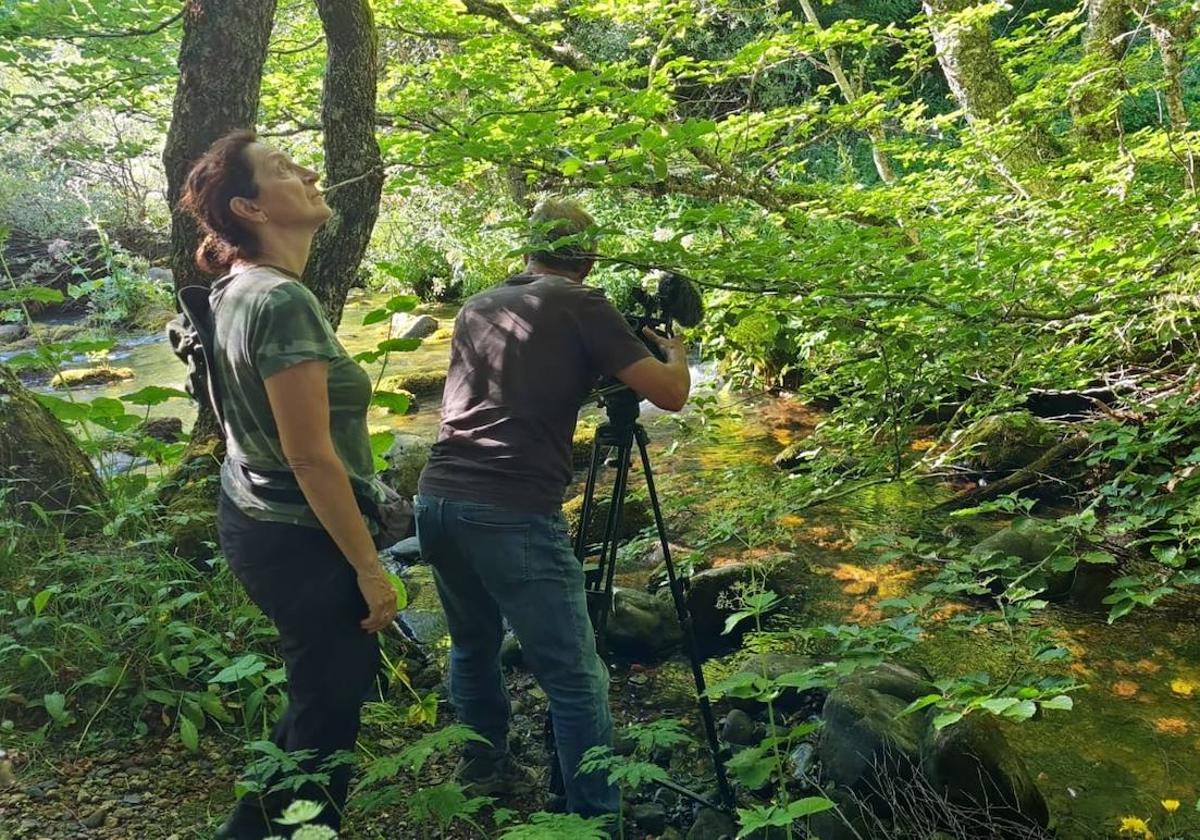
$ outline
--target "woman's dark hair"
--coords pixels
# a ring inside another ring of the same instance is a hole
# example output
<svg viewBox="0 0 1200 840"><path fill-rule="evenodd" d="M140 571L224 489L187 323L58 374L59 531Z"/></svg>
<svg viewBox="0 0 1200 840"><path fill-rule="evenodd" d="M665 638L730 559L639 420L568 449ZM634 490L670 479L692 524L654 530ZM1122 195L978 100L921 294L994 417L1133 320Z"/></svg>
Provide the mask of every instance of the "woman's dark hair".
<svg viewBox="0 0 1200 840"><path fill-rule="evenodd" d="M187 177L177 208L194 218L204 237L196 253L196 264L204 271L215 274L224 273L236 259L254 258L259 252L259 243L254 233L235 216L230 206L231 200L238 197L253 199L259 196L252 166L246 154L247 147L257 141L257 134L248 130L236 130L217 140L194 164Z"/></svg>

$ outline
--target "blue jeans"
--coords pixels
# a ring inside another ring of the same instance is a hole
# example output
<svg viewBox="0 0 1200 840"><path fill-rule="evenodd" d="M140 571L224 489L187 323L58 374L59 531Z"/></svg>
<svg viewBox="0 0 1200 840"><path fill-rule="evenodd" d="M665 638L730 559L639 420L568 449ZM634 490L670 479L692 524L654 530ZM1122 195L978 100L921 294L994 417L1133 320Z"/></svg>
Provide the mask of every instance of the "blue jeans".
<svg viewBox="0 0 1200 840"><path fill-rule="evenodd" d="M495 757L506 756L510 705L499 658L505 617L521 643L524 659L548 697L569 811L589 816L618 812L618 792L603 773L577 774L580 759L590 747L612 745L612 723L608 700L609 681L606 665L598 656L586 604L582 567L575 558L562 514L542 515L521 513L482 503L416 496L415 511L422 556L432 566L451 635L450 697L460 720L488 740L493 746L473 745L474 754Z"/></svg>

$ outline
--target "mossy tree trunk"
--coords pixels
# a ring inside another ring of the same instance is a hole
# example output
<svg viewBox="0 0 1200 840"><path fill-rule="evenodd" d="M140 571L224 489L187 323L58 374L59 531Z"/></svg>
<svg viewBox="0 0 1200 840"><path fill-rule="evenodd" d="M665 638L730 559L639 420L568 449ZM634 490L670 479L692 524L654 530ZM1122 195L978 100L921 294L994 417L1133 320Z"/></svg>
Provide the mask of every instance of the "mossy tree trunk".
<svg viewBox="0 0 1200 840"><path fill-rule="evenodd" d="M1114 90L1124 89L1125 83L1119 64L1127 45L1122 38L1131 27L1129 0L1087 0L1088 19L1083 41L1085 56L1085 75L1077 85L1071 103L1071 108L1076 130L1081 137L1092 140L1106 140L1115 137L1117 132L1115 105L1120 99L1113 96Z"/></svg>
<svg viewBox="0 0 1200 840"><path fill-rule="evenodd" d="M178 60L179 72L171 122L163 154L168 187L167 200L172 211L171 260L176 290L191 285L207 285L212 279L197 268L194 257L200 238L195 224L176 208L190 167L213 142L232 130L256 127L262 75L276 8L276 0L186 0L182 41ZM194 560L206 559L205 542L211 541L217 494L216 471L222 448L214 415L202 406L192 433L192 440L175 474L163 485L159 500L167 506L177 552Z"/></svg>
<svg viewBox="0 0 1200 840"><path fill-rule="evenodd" d="M325 181L327 185L346 184L330 191L326 198L335 214L319 233L303 279L321 301L333 325L339 324L348 292L354 283L378 215L384 175L376 134L377 32L368 0L317 0L317 7L326 35L327 61L322 100L322 122L325 157Z"/></svg>
<svg viewBox="0 0 1200 840"><path fill-rule="evenodd" d="M968 121L973 124L996 123L1016 98L1012 83L993 44L992 32L987 20L978 16L977 0L923 0L923 8L930 22L936 54L950 89ZM1058 156L1058 150L1053 138L1038 125L1023 126L1006 148L996 150L992 162L1009 181L1027 166Z"/></svg>
<svg viewBox="0 0 1200 840"><path fill-rule="evenodd" d="M39 508L55 517L66 533L75 533L99 525L102 520L99 508L106 500L104 489L90 461L58 419L25 389L11 370L0 364L0 478L4 491L4 503L10 514L32 526L42 522L34 508Z"/></svg>

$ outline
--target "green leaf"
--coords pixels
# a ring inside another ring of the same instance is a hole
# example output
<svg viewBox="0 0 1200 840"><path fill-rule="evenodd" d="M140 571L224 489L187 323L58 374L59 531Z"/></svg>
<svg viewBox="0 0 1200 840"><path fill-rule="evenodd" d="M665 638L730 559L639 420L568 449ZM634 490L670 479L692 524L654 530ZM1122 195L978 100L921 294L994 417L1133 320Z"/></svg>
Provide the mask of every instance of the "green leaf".
<svg viewBox="0 0 1200 840"><path fill-rule="evenodd" d="M50 600L53 594L50 589L43 589L33 597L32 601L35 617L39 617Z"/></svg>
<svg viewBox="0 0 1200 840"><path fill-rule="evenodd" d="M43 704L47 713L55 723L61 726L67 726L70 722L70 717L66 710L66 698L62 693L56 692L48 693L43 696Z"/></svg>
<svg viewBox="0 0 1200 840"><path fill-rule="evenodd" d="M943 699L943 695L939 694L928 694L919 698L911 703L896 716L903 717L935 704Z"/></svg>
<svg viewBox="0 0 1200 840"><path fill-rule="evenodd" d="M306 800L296 800L289 804L282 816L275 819L275 823L287 826L296 826L311 822L317 818L325 808L324 804Z"/></svg>
<svg viewBox="0 0 1200 840"><path fill-rule="evenodd" d="M1040 701L1039 705L1044 709L1055 710L1069 711L1073 709L1073 699L1068 695L1059 695L1048 700Z"/></svg>
<svg viewBox="0 0 1200 840"><path fill-rule="evenodd" d="M60 421L64 423L79 423L87 420L90 415L90 410L87 403L73 401L46 394L34 393L35 399L46 408Z"/></svg>
<svg viewBox="0 0 1200 840"><path fill-rule="evenodd" d="M949 711L938 715L934 718L933 723L934 728L939 731L962 720L963 716L963 712Z"/></svg>
<svg viewBox="0 0 1200 840"><path fill-rule="evenodd" d="M391 314L387 309L379 308L369 312L363 317L362 324L367 326L386 321L390 318Z"/></svg>
<svg viewBox="0 0 1200 840"><path fill-rule="evenodd" d="M1033 699L1027 699L1019 702L1004 712L1004 717L1010 718L1014 720L1023 721L1032 718L1036 713L1037 709L1037 705Z"/></svg>
<svg viewBox="0 0 1200 840"><path fill-rule="evenodd" d="M403 611L408 605L408 595L404 580L397 575L389 572L387 576L396 592L397 612Z"/></svg>
<svg viewBox="0 0 1200 840"><path fill-rule="evenodd" d="M180 715L179 720L179 729L180 739L184 746L191 752L196 752L198 748L199 736L197 728L193 722L185 716Z"/></svg>
<svg viewBox="0 0 1200 840"><path fill-rule="evenodd" d="M146 406L158 405L174 398L191 399L185 391L175 388L153 385L142 388L130 394L124 395L120 399L133 405Z"/></svg>
<svg viewBox="0 0 1200 840"><path fill-rule="evenodd" d="M726 762L726 766L736 779L750 791L760 790L768 781L774 768L774 761L764 748L758 747L742 749Z"/></svg>
<svg viewBox="0 0 1200 840"><path fill-rule="evenodd" d="M256 654L246 654L231 665L225 668L208 682L217 684L234 683L264 671L267 664Z"/></svg>
<svg viewBox="0 0 1200 840"><path fill-rule="evenodd" d="M410 312L416 308L420 303L420 299L413 295L398 295L389 299L384 305L387 312L392 313Z"/></svg>
<svg viewBox="0 0 1200 840"><path fill-rule="evenodd" d="M411 405L411 395L406 393L382 391L376 391L372 396L372 404L386 409L389 413L403 415L407 413Z"/></svg>
<svg viewBox="0 0 1200 840"><path fill-rule="evenodd" d="M393 338L379 342L377 346L377 350L383 352L410 352L419 348L422 344L422 340L418 338Z"/></svg>

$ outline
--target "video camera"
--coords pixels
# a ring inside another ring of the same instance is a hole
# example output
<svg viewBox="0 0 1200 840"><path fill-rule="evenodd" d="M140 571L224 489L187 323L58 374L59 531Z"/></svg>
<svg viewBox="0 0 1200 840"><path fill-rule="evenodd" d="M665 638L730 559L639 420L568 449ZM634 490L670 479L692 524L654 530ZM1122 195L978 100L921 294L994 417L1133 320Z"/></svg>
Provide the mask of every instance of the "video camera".
<svg viewBox="0 0 1200 840"><path fill-rule="evenodd" d="M655 292L649 292L643 287L635 287L631 295L633 302L641 308L641 312L627 312L623 313L632 330L645 341L641 329L648 327L669 336L673 334L673 323L688 327L699 325L703 317L703 303L699 291L691 281L677 274L662 270L656 270L649 275L648 279L655 283ZM646 340L648 348L659 358L657 346Z"/></svg>

